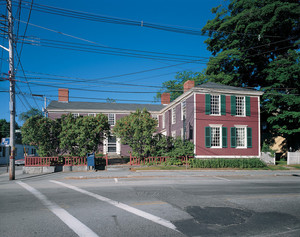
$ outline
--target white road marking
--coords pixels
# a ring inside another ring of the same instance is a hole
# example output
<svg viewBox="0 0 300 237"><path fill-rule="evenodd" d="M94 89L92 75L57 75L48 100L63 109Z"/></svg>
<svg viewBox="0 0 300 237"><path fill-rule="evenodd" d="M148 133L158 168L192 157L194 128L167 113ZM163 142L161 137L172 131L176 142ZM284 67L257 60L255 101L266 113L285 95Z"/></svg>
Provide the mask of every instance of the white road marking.
<svg viewBox="0 0 300 237"><path fill-rule="evenodd" d="M118 179L116 178L114 178L116 184L117 182L118 184Z"/></svg>
<svg viewBox="0 0 300 237"><path fill-rule="evenodd" d="M221 177L213 176L214 178L222 180L231 181L231 180Z"/></svg>
<svg viewBox="0 0 300 237"><path fill-rule="evenodd" d="M82 237L99 237L98 235L85 225L66 211L53 202L52 202L43 194L34 188L25 183L21 181L17 181L15 182L31 193L37 198L53 213L59 218L72 230L79 236Z"/></svg>
<svg viewBox="0 0 300 237"><path fill-rule="evenodd" d="M173 224L169 221L156 216L140 210L132 207L128 205L118 202L102 196L85 190L72 185L67 184L57 181L51 180L49 181L71 189L95 198L101 201L107 202L108 203L112 205L139 216L152 221L156 223L171 229L179 232Z"/></svg>

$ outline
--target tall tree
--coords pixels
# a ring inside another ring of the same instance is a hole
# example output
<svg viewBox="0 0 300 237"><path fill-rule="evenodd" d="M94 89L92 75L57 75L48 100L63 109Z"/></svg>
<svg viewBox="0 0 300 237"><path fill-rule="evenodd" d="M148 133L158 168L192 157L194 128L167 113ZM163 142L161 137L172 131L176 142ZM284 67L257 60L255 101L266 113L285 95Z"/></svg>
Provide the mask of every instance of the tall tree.
<svg viewBox="0 0 300 237"><path fill-rule="evenodd" d="M299 22L300 16L300 8L299 1L291 0L230 0L229 4L225 6L221 6L211 9L215 16L214 20L209 20L202 30L203 34L208 34L209 38L205 42L213 55L210 59L207 65L206 73L209 79L221 83L234 86L259 88L265 92L262 102L262 110L273 136L281 135L286 138L286 148L291 146L295 149L299 146L292 142L295 137L300 137L299 128L299 121L300 117L299 112L300 103L299 94L299 53L298 55L300 28Z"/></svg>
<svg viewBox="0 0 300 237"><path fill-rule="evenodd" d="M209 20L202 30L203 34L208 34L209 38L205 42L212 53L213 57L210 58L206 72L209 78L228 85L253 87L262 86L269 86L270 82L265 80L267 75L265 69L272 62L280 55L285 55L289 50L299 48L295 41L299 40L300 29L299 25L300 13L300 8L299 1L291 0L230 0L230 4L224 7L221 6L211 9L215 16L214 20Z"/></svg>
<svg viewBox="0 0 300 237"><path fill-rule="evenodd" d="M300 147L300 82L299 78L300 72L300 68L299 64L300 60L300 53L292 50L290 50L287 55L283 56L284 55L279 56L272 62L269 65L265 70L267 76L265 80L271 84L263 89L265 90L262 101L263 109L263 113L267 115L267 121L269 125L268 130L270 132L275 136L281 136L285 138L283 146L284 145L285 150L291 149L297 151Z"/></svg>
<svg viewBox="0 0 300 237"><path fill-rule="evenodd" d="M162 84L162 89L156 94L155 99L156 101L160 100L161 96L162 93L167 92L165 93L170 93L170 97L171 101L175 100L176 98L182 94L183 94L183 85L186 81L190 80L195 81L195 85L199 85L202 84L207 81L204 72L198 72L185 71L181 72L178 72L175 77L175 79L167 81Z"/></svg>
<svg viewBox="0 0 300 237"><path fill-rule="evenodd" d="M11 136L10 135L10 122L9 122L4 119L0 119L0 143L3 137L4 138ZM21 135L20 133L16 133L16 142L17 144L21 143ZM18 129L20 128L18 124L16 122L16 124L15 128Z"/></svg>
<svg viewBox="0 0 300 237"><path fill-rule="evenodd" d="M152 138L153 135L156 130L157 124L157 120L151 117L151 114L145 109L143 110L138 110L135 112L118 120L117 121L113 129L113 134L120 138L122 144L128 145L132 148L132 152L134 156L142 157L148 155L151 150Z"/></svg>

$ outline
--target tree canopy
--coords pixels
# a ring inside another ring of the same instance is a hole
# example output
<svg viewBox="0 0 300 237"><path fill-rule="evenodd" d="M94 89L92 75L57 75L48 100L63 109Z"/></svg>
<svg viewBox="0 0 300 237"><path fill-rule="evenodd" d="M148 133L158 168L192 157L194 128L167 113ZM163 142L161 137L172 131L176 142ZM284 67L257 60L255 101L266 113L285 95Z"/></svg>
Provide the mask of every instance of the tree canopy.
<svg viewBox="0 0 300 237"><path fill-rule="evenodd" d="M37 116L41 117L43 116L41 111L35 108L31 108L31 109L25 112L20 113L19 118L19 120L24 122L28 119L33 116Z"/></svg>
<svg viewBox="0 0 300 237"><path fill-rule="evenodd" d="M155 97L155 100L160 100L161 96L162 93L167 92L165 93L170 93L170 98L172 102L174 100L183 93L183 85L186 81L190 80L195 81L195 85L199 85L202 84L207 81L204 72L198 72L184 71L182 72L178 72L175 77L175 79L167 81L162 83L162 89L158 92L157 93Z"/></svg>
<svg viewBox="0 0 300 237"><path fill-rule="evenodd" d="M68 114L61 117L61 132L59 136L60 142L60 147L62 150L62 152L67 152L72 155L80 156L84 156L88 153L97 152L99 146L102 142L104 137L109 135L110 125L109 125L107 116L102 114L97 114L96 117L91 116L87 116L74 118L72 114Z"/></svg>
<svg viewBox="0 0 300 237"><path fill-rule="evenodd" d="M52 120L48 118L43 118L38 115L28 118L22 127L22 143L27 144L37 147L39 156L54 156L60 153L59 146L60 141L58 137L61 131L60 120Z"/></svg>
<svg viewBox="0 0 300 237"><path fill-rule="evenodd" d="M120 138L122 144L128 145L132 148L132 152L134 156L142 157L143 156L147 156L150 151L151 151L152 137L155 131L156 131L157 123L156 119L152 118L150 113L145 109L141 110L138 110L135 112L118 120L117 121L113 129L113 134Z"/></svg>

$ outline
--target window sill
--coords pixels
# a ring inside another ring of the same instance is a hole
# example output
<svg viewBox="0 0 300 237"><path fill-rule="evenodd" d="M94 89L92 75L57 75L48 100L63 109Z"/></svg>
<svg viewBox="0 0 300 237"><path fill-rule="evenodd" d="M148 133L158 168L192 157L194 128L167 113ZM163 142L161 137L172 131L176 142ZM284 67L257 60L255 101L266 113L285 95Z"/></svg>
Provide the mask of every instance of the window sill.
<svg viewBox="0 0 300 237"><path fill-rule="evenodd" d="M208 114L211 116L221 116L221 114Z"/></svg>
<svg viewBox="0 0 300 237"><path fill-rule="evenodd" d="M247 147L236 147L236 149L247 149Z"/></svg>
<svg viewBox="0 0 300 237"><path fill-rule="evenodd" d="M222 149L224 147L212 147L214 146L210 147L210 148L215 149Z"/></svg>

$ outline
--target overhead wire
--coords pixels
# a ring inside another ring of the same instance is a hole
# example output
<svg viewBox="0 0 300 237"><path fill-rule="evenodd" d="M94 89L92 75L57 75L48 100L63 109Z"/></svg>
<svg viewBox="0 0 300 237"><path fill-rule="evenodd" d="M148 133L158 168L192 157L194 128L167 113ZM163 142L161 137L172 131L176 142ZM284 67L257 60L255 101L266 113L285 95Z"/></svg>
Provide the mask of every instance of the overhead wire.
<svg viewBox="0 0 300 237"><path fill-rule="evenodd" d="M64 8L34 3L32 9L35 11L39 11L45 13L62 16L67 17L75 18L83 20L87 20L96 22L100 22L125 25L135 26L154 29L166 31L171 32L201 36L205 35L205 32L203 32L199 29L195 29L183 27L151 23L150 22L133 20L120 18L101 15L88 12L77 11ZM216 32L229 34L233 34L252 36L257 36L257 33L244 33L224 31L219 30L208 30L211 32ZM264 37L280 38L282 36L268 35L264 35ZM29 2L27 1L23 1L23 5L25 8L29 8L28 6ZM14 3L17 0L13 0Z"/></svg>

